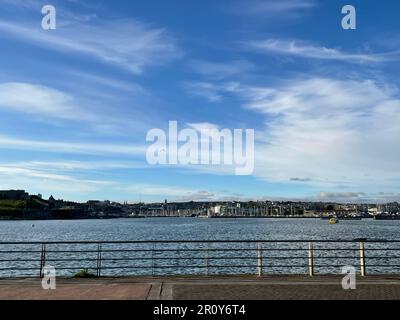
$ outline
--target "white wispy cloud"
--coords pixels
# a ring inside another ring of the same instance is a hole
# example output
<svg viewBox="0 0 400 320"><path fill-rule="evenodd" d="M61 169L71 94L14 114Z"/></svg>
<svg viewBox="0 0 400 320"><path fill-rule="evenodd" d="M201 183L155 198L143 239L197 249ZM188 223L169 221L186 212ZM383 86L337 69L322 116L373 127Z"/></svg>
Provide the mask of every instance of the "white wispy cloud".
<svg viewBox="0 0 400 320"><path fill-rule="evenodd" d="M0 175L19 176L19 177L26 176L24 177L38 178L48 180L52 180L69 183L74 182L81 182L91 184L96 184L107 185L112 183L108 181L92 180L88 180L78 179L74 177L66 175L50 173L46 171L30 169L12 166L8 165L9 166L0 166Z"/></svg>
<svg viewBox="0 0 400 320"><path fill-rule="evenodd" d="M393 192L379 192L375 193L357 192L329 192L321 191L314 197L308 200L314 200L328 202L351 203L386 203L391 202L400 201L400 194Z"/></svg>
<svg viewBox="0 0 400 320"><path fill-rule="evenodd" d="M309 202L309 201L316 202L325 202L348 203L371 203L369 204L386 203L400 201L400 193L394 192L365 192L349 191L339 192L341 191L333 192L321 191L309 196L293 197L272 196L250 197L241 197L242 201L290 201Z"/></svg>
<svg viewBox="0 0 400 320"><path fill-rule="evenodd" d="M5 168L11 167L12 168L17 168L31 170L37 170L53 172L76 172L113 169L121 169L144 168L148 166L146 164L132 161L127 162L117 161L104 161L100 160L92 161L65 160L53 161L41 161L33 160L31 161L23 161L8 163L0 163L0 167Z"/></svg>
<svg viewBox="0 0 400 320"><path fill-rule="evenodd" d="M210 201L214 199L215 199L215 194L211 192L203 190L204 191L200 191L188 193L181 195L176 198L176 201L182 202L197 201Z"/></svg>
<svg viewBox="0 0 400 320"><path fill-rule="evenodd" d="M213 123L205 122L202 122L198 123L188 123L188 126L194 129L199 132L204 131L202 130L209 131L214 130L218 130L220 129L219 126Z"/></svg>
<svg viewBox="0 0 400 320"><path fill-rule="evenodd" d="M252 63L246 60L236 60L224 62L215 62L199 60L191 61L191 66L194 72L212 79L218 80L234 76L242 75L249 72L256 70L256 66Z"/></svg>
<svg viewBox="0 0 400 320"><path fill-rule="evenodd" d="M219 87L216 87L213 83L203 82L192 82L188 83L185 83L183 86L189 93L196 96L200 96L205 98L211 102L217 102L221 101L223 97L220 93Z"/></svg>
<svg viewBox="0 0 400 320"><path fill-rule="evenodd" d="M258 3L258 6L253 10L258 10L272 12L285 12L294 10L305 9L313 8L313 7L317 6L317 1L313 0L282 0L280 1L263 1Z"/></svg>
<svg viewBox="0 0 400 320"><path fill-rule="evenodd" d="M20 1L6 0L2 0L2 5L12 6L18 8L31 10L40 8L40 3L36 0L24 0Z"/></svg>
<svg viewBox="0 0 400 320"><path fill-rule="evenodd" d="M54 162L51 166L45 166L44 163L40 164L26 163L0 163L0 189L28 189L30 193L41 193L43 194L67 197L67 199L85 200L90 195L96 192L102 191L102 192L115 185L115 182L107 180L102 180L85 175L80 174L74 169L66 169L55 170L55 166Z"/></svg>
<svg viewBox="0 0 400 320"><path fill-rule="evenodd" d="M74 70L66 70L66 73L81 80L93 83L96 85L98 85L111 88L111 89L115 89L129 93L140 94L147 94L146 89L142 86L136 83L128 82L113 78L113 77L106 76Z"/></svg>
<svg viewBox="0 0 400 320"><path fill-rule="evenodd" d="M91 1L71 0L54 0L49 3L45 3L40 0L22 0L18 1L10 0L2 0L2 5L11 7L19 10L23 10L37 13L41 11L42 7L47 4L53 5L57 9L57 16L63 19L81 21L89 21L92 19L97 17L96 11L103 8L102 4ZM66 7L66 1L69 4Z"/></svg>
<svg viewBox="0 0 400 320"><path fill-rule="evenodd" d="M396 188L400 180L400 173L398 162L400 151L398 145L400 134L400 89L388 83L369 79L359 79L355 80L314 77L307 78L293 78L272 86L262 86L244 85L237 83L233 86L222 83L210 83L214 93L223 99L225 95L237 95L243 103L241 107L261 114L265 129L256 131L255 169L254 176L270 182L279 182L295 184L305 184L311 187L333 189L383 190ZM225 172L221 170L209 170L219 174Z"/></svg>
<svg viewBox="0 0 400 320"><path fill-rule="evenodd" d="M136 185L127 186L126 189L134 194L139 194L143 196L150 196L173 197L177 201L187 201L204 200L208 200L214 196L214 194L210 192L187 188L188 187L183 187L168 185L142 184L134 184Z"/></svg>
<svg viewBox="0 0 400 320"><path fill-rule="evenodd" d="M28 83L0 83L0 109L7 111L14 111L22 113L33 114L44 116L48 116L65 119L94 120L97 118L92 114L83 110L78 104L74 97L61 91L51 88L45 86Z"/></svg>
<svg viewBox="0 0 400 320"><path fill-rule="evenodd" d="M73 94L40 84L16 82L8 83L0 83L0 111L25 114L25 120L36 121L53 124L58 122L68 126L68 121L84 123L84 129L91 133L100 134L104 136L126 135L127 130L141 131L150 118L141 108L149 103L150 95L140 86L94 75L82 73L72 74L80 79L80 86L85 85L85 92L80 91L79 85ZM92 92L82 79L93 83L99 88L99 84L121 90L128 91L134 101L127 101L138 108L126 108L124 112L121 112L122 107L113 105L121 101L114 96L100 95L104 92L101 87Z"/></svg>
<svg viewBox="0 0 400 320"><path fill-rule="evenodd" d="M0 189L4 190L11 189L21 189L26 190L31 194L36 194L40 193L48 196L53 195L57 198L63 198L68 200L85 201L98 192L102 192L103 194L107 194L107 192L114 183L109 181L89 180L69 177L66 179L53 179L53 177L45 173L29 172L23 172L19 171L11 175L7 172L0 172Z"/></svg>
<svg viewBox="0 0 400 320"><path fill-rule="evenodd" d="M94 58L104 63L115 65L132 73L138 74L142 73L145 67L162 64L182 56L182 50L178 48L172 35L165 28L157 28L145 23L134 20L117 20L107 19L101 20L94 19L84 23L76 20L66 21L52 32L44 32L37 23L23 22L15 22L0 20L0 28L2 35L29 42L35 45L39 45L51 50L79 54Z"/></svg>
<svg viewBox="0 0 400 320"><path fill-rule="evenodd" d="M256 175L269 181L290 181L295 177L300 177L307 184L366 188L393 187L400 178L398 160L400 153L398 146L398 138L400 134L400 91L386 84L379 84L371 80L340 80L325 78L312 78L308 79L294 79L277 88L245 88L239 93L250 100L244 107L265 114L266 131L260 136L256 153Z"/></svg>
<svg viewBox="0 0 400 320"><path fill-rule="evenodd" d="M234 13L238 14L271 16L275 16L281 19L297 17L305 12L318 6L318 1L314 0L281 0L277 1L273 0L250 0L252 1L247 1L243 4L233 9Z"/></svg>
<svg viewBox="0 0 400 320"><path fill-rule="evenodd" d="M46 141L22 139L4 136L0 136L0 148L4 149L21 150L37 150L45 152L54 153L82 154L97 155L124 155L128 156L141 155L145 154L146 147L144 146L132 144L133 145L125 144L127 145L115 144L74 142L56 141Z"/></svg>
<svg viewBox="0 0 400 320"><path fill-rule="evenodd" d="M107 170L113 170L118 169L127 170L135 168L145 168L147 164L130 161L109 160L105 161L99 160L85 161L61 160L59 161L22 161L6 162L0 163L0 189L27 189L32 193L40 193L50 195L67 197L68 200L86 201L90 197L98 193L109 196L110 189L117 189L121 194L126 191L120 181L115 181L111 179L99 179L99 172L103 177Z"/></svg>
<svg viewBox="0 0 400 320"><path fill-rule="evenodd" d="M226 82L220 83L208 82L202 81L204 82L187 82L183 84L183 88L191 95L198 96L206 99L211 102L218 102L222 101L225 95L230 92L235 92L238 88L238 83L234 82Z"/></svg>
<svg viewBox="0 0 400 320"><path fill-rule="evenodd" d="M302 41L292 41L276 39L266 39L268 40L251 41L246 44L250 49L253 49L262 53L277 54L293 56L312 59L327 60L334 60L352 63L364 63L381 62L386 61L389 57L388 53L382 54L358 53L350 53L342 51L338 49L320 46Z"/></svg>

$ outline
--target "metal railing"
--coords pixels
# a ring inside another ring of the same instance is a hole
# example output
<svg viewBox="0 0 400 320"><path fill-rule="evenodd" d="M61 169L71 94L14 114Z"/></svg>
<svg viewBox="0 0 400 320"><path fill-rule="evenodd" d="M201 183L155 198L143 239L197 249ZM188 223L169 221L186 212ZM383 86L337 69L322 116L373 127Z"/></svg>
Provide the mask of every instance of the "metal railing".
<svg viewBox="0 0 400 320"><path fill-rule="evenodd" d="M342 266L354 266L362 277L368 274L397 274L400 268L400 240L373 240L359 239L357 240L243 240L143 241L76 241L54 242L0 242L0 277L43 277L43 269L47 266L55 267L58 276L71 276L81 270L86 270L96 276L117 276L140 275L154 276L171 275L256 275L260 276L270 274L307 274L311 276L318 274L340 274Z"/></svg>

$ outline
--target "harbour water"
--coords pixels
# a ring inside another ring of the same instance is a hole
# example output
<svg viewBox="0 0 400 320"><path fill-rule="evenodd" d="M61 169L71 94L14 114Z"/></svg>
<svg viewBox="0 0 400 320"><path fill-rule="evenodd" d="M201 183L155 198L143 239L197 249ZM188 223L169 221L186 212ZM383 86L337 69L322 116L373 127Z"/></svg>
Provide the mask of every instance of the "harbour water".
<svg viewBox="0 0 400 320"><path fill-rule="evenodd" d="M95 241L106 240L240 240L292 240L354 239L359 238L392 240L400 238L400 221L377 221L370 219L341 221L336 225L329 225L327 221L316 219L259 219L255 218L243 219L211 219L189 218L145 218L139 219L87 220L39 221L0 221L0 241L70 241L91 240Z"/></svg>
<svg viewBox="0 0 400 320"><path fill-rule="evenodd" d="M31 241L108 241L189 240L349 240L364 238L370 240L400 240L400 221L352 220L343 220L332 226L326 220L314 219L259 219L255 218L245 219L157 218L141 218L139 219L37 221L0 221L0 242ZM266 257L265 273L290 273L307 274L307 243L297 242L284 244L269 244L264 253ZM321 273L340 273L340 267L346 265L357 265L359 261L358 242L346 244L326 244L338 250L328 252L324 259L324 252L315 252L315 258L321 265L317 271ZM151 268L153 274L204 274L204 262L194 256L184 262L181 255L175 255L176 260L158 261L160 267L168 263L175 263L179 268ZM206 262L210 264L209 273L254 273L257 266L257 252L243 252L249 261L242 262L249 265L242 270L229 268L212 268L213 263L220 265L231 265L241 261L221 260L226 253L220 253L219 260ZM396 273L399 269L386 267L390 264L400 265L400 256L396 251L377 251L371 253L378 258L375 262L381 267L368 267L370 273ZM103 262L104 275L123 275L148 274L150 261L129 261L137 264L138 269L118 269L118 266L125 266L127 261L108 261L110 268L107 272L107 261ZM68 260L57 267L73 267L72 260L88 257L72 253L63 255ZM32 266L32 273L23 273L29 275L37 273L37 263L35 259L41 260L38 251L27 265ZM16 270L0 271L1 276L18 276L22 274ZM9 268L21 266L17 263L0 262L0 268ZM304 251L296 251L293 260L289 255L295 251L270 250L278 248L287 249L300 249ZM346 254L349 258L340 260L328 257L334 253L339 256ZM60 274L71 275L75 270L61 269ZM242 248L255 248L253 244L242 244ZM37 246L30 245L23 249L38 250ZM18 254L12 258L26 259L26 255ZM140 252L130 256L137 259L141 257ZM122 254L108 257L123 258L127 255ZM400 247L400 244L391 243L392 248ZM182 267L182 264L192 265L191 269ZM159 257L165 257L166 252L159 252ZM165 244L155 249L168 248ZM108 249L115 249L122 245L116 245ZM95 249L90 257L95 259ZM399 258L388 258L397 255ZM68 249L75 249L72 245ZM105 253L103 259L107 260ZM198 262L200 267L196 269Z"/></svg>

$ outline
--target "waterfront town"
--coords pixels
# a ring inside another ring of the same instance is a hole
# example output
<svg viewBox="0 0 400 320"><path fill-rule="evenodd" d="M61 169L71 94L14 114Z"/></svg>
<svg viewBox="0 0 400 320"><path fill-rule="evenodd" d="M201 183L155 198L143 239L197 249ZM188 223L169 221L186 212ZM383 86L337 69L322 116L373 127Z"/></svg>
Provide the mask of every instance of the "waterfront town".
<svg viewBox="0 0 400 320"><path fill-rule="evenodd" d="M4 220L45 219L99 219L122 218L169 217L234 218L256 217L295 218L324 218L333 216L350 219L372 218L385 220L400 219L400 206L398 202L374 204L368 203L353 203L313 202L279 201L251 201L243 202L239 201L175 202L170 202L166 200L162 203L136 203L90 200L84 203L80 203L57 199L52 196L45 200L41 194L31 195L23 190L0 190L0 219Z"/></svg>

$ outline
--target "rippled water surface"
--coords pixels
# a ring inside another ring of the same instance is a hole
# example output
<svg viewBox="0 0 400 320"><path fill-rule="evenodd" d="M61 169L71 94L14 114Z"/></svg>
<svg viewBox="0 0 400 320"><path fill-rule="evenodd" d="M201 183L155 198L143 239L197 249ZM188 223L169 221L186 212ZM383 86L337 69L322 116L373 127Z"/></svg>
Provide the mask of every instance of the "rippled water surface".
<svg viewBox="0 0 400 320"><path fill-rule="evenodd" d="M341 221L336 225L329 225L327 221L316 219L211 219L191 218L145 218L143 219L84 220L62 221L0 221L0 241L41 241L90 240L190 240L194 239L205 240L250 239L306 239L352 239L357 238L380 239L400 239L400 221L377 221L373 220L349 221Z"/></svg>
<svg viewBox="0 0 400 320"><path fill-rule="evenodd" d="M349 221L342 220L339 224L329 225L327 220L311 219L213 219L189 218L145 218L140 219L86 220L62 221L0 221L0 242L15 241L80 241L84 240L97 241L124 240L329 240L350 240L364 238L371 240L400 240L400 221L377 221L373 220ZM116 275L135 274L170 274L239 273L256 273L258 260L256 243L240 243L238 244L174 244L102 245L102 274ZM263 243L263 273L307 273L308 255L306 242L276 244L272 243ZM74 245L54 245L46 247L46 264L56 266L58 274L70 275L83 268L95 272L97 267L98 249L97 245L90 244L83 247ZM333 272L340 273L341 266L352 265L359 269L359 242L341 244L314 244L315 266L316 272L325 273ZM8 245L1 245L0 251L13 250L29 250L36 251L28 255L24 253L2 253L2 260L22 260L13 262L0 260L0 276L37 275L40 268L41 245L12 246ZM400 268L400 254L393 250L385 251L367 251L368 272L373 273L396 273ZM400 244L374 244L366 243L366 249L400 248ZM86 253L72 252L55 253L50 251L73 251L86 250L91 252ZM219 249L235 249L244 249L244 251L226 252ZM202 249L198 252L185 251L181 249ZM114 252L123 248L126 252ZM326 252L317 249L332 249ZM242 259L228 259L235 256Z"/></svg>

